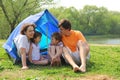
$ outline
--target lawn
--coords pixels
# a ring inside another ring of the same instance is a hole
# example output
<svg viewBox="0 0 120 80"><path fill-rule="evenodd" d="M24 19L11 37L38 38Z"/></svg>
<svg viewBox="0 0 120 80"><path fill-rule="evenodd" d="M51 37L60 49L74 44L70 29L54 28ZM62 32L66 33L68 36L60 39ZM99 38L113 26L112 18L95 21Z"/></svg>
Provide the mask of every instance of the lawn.
<svg viewBox="0 0 120 80"><path fill-rule="evenodd" d="M3 48L2 47L2 46L5 41L6 40L0 40L0 80L120 80L120 45L100 45L90 44L91 48L90 53L91 53L91 57L89 62L87 62L87 72L85 73L74 73L72 70L71 66L67 65L63 65L60 67L50 67L49 65L47 66L33 65L29 65L30 69L28 70L21 70L21 65L13 65L12 61L8 58L7 54Z"/></svg>

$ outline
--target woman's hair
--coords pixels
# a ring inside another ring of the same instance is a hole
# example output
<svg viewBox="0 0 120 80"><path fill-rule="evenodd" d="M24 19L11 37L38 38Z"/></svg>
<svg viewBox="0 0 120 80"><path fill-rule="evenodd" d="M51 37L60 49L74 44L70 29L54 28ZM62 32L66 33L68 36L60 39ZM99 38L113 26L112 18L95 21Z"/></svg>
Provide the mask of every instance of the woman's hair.
<svg viewBox="0 0 120 80"><path fill-rule="evenodd" d="M61 26L65 29L71 30L71 25L70 21L66 19L62 19L59 23L58 27L59 25L59 29Z"/></svg>
<svg viewBox="0 0 120 80"><path fill-rule="evenodd" d="M33 38L31 40L34 44L34 39L38 38L36 37L41 37L42 35L40 32L36 31L35 32Z"/></svg>
<svg viewBox="0 0 120 80"><path fill-rule="evenodd" d="M23 25L20 32L22 35L25 35L25 33L27 30L29 26L33 26L33 28L35 28L35 24L31 23L27 23L23 24Z"/></svg>
<svg viewBox="0 0 120 80"><path fill-rule="evenodd" d="M62 39L62 35L58 32L54 32L52 35L52 39L54 37L56 40L61 41Z"/></svg>

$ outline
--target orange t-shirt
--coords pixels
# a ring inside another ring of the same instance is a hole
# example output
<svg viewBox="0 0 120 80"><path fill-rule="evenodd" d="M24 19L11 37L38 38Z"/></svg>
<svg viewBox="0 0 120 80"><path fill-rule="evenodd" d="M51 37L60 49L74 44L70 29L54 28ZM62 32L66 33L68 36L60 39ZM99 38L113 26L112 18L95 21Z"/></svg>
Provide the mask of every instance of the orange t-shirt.
<svg viewBox="0 0 120 80"><path fill-rule="evenodd" d="M64 36L63 34L62 39L62 40L64 44L64 46L65 46L69 47L72 52L75 52L76 50L78 40L82 40L82 41L86 42L86 40L82 33L79 31L73 30L69 31L71 32L71 35L69 36Z"/></svg>

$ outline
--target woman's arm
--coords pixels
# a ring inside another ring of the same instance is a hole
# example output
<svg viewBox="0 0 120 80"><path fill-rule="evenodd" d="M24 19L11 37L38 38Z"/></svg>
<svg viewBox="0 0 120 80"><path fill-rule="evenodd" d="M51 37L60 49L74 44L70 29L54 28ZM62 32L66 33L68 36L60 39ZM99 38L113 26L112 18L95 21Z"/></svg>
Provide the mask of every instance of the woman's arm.
<svg viewBox="0 0 120 80"><path fill-rule="evenodd" d="M28 54L28 58L31 63L32 63L32 52L33 46L32 48L32 43L30 43L30 48Z"/></svg>
<svg viewBox="0 0 120 80"><path fill-rule="evenodd" d="M28 68L26 62L26 49L24 48L20 48L20 52L22 64L23 65L22 69L27 68Z"/></svg>

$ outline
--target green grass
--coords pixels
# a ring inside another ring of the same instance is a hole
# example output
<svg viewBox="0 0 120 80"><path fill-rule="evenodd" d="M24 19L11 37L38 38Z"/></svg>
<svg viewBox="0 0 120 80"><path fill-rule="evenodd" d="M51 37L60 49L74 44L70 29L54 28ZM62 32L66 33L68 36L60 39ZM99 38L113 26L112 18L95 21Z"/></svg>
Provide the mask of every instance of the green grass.
<svg viewBox="0 0 120 80"><path fill-rule="evenodd" d="M120 49L120 45L115 46L109 45L110 46L102 45L92 45L91 43L91 52L90 50L91 56L90 60L87 64L87 72L85 73L74 73L72 70L71 66L67 65L64 65L60 67L50 67L48 64L48 66L30 65L29 64L30 69L25 71L21 70L21 65L13 65L12 61L10 60L9 59L6 52L5 51L2 47L2 46L5 41L6 40L0 40L0 80L120 80ZM102 74L102 78L101 76Z"/></svg>

